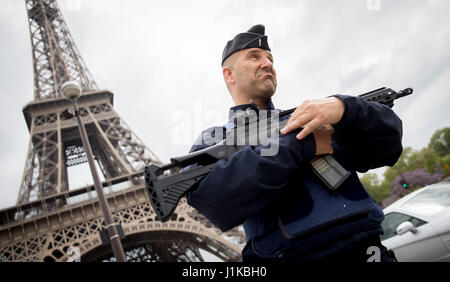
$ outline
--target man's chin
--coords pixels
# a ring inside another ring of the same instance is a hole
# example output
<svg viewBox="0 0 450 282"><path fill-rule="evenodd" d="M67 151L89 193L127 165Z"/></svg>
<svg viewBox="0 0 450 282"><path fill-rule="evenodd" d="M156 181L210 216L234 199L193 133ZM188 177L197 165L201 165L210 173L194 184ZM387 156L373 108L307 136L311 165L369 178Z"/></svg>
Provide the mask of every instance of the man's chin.
<svg viewBox="0 0 450 282"><path fill-rule="evenodd" d="M269 99L273 96L275 92L275 88L266 88L261 91L260 90L260 94L261 98L268 99Z"/></svg>
<svg viewBox="0 0 450 282"><path fill-rule="evenodd" d="M264 84L264 88L262 92L264 93L266 97L270 97L269 98L273 96L276 90L276 86L275 83L271 80L266 80Z"/></svg>

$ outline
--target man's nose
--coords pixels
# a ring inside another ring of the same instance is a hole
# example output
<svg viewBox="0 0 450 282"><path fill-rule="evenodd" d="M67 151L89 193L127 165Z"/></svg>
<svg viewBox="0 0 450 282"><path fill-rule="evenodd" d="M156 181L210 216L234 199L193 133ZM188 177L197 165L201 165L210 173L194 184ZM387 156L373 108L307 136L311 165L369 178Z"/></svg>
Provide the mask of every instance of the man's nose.
<svg viewBox="0 0 450 282"><path fill-rule="evenodd" d="M273 62L268 58L264 58L262 64L261 63L261 68L268 71L272 70L273 66Z"/></svg>

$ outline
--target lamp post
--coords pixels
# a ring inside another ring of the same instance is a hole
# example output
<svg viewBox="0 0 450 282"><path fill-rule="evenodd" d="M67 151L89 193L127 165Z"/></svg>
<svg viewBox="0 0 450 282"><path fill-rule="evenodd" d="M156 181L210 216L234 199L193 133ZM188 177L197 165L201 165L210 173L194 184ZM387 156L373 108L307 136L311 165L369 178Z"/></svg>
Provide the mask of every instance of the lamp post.
<svg viewBox="0 0 450 282"><path fill-rule="evenodd" d="M126 258L116 225L113 221L111 212L100 181L97 170L94 164L93 156L86 130L81 118L77 102L77 100L81 94L81 86L75 81L66 81L61 87L61 92L65 98L73 102L75 112L75 116L77 120L81 138L84 147L96 190L105 221L107 231L111 245L116 261L121 262L126 262Z"/></svg>

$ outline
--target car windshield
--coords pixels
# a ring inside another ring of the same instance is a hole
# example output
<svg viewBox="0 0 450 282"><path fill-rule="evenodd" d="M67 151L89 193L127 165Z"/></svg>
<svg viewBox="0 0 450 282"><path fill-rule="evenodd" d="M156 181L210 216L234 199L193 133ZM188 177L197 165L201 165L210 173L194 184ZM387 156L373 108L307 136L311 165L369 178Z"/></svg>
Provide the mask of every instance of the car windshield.
<svg viewBox="0 0 450 282"><path fill-rule="evenodd" d="M410 199L401 205L402 209L408 210L417 214L429 216L435 215L450 206L450 185L437 185L428 188L423 191Z"/></svg>

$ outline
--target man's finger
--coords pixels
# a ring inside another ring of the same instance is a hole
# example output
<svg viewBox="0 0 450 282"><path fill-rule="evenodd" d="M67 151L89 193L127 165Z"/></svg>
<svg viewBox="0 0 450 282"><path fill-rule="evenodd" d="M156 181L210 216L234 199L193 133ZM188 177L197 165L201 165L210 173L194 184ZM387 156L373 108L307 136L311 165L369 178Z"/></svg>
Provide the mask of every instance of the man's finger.
<svg viewBox="0 0 450 282"><path fill-rule="evenodd" d="M300 113L301 115L304 107L304 103L302 104L296 108L292 114L291 114L287 124L288 124L297 118Z"/></svg>
<svg viewBox="0 0 450 282"><path fill-rule="evenodd" d="M294 130L296 126L300 127L299 121L297 120L291 120L293 121L288 121L288 122L284 127L284 128L279 131L283 134L287 134L293 130Z"/></svg>
<svg viewBox="0 0 450 282"><path fill-rule="evenodd" d="M330 130L332 135L334 133L334 129L331 125L327 124L324 125L329 132Z"/></svg>
<svg viewBox="0 0 450 282"><path fill-rule="evenodd" d="M280 131L282 134L286 134L296 129L301 127L311 121L311 117L312 118L310 114L305 114L307 115L301 115L296 117L296 119L291 120L291 119L288 121L284 128Z"/></svg>
<svg viewBox="0 0 450 282"><path fill-rule="evenodd" d="M296 109L291 115L288 120L288 121L284 127L281 131L282 134L285 134L289 132L288 128L289 128L291 123L296 119L295 116L296 118L296 113L298 109L297 107Z"/></svg>
<svg viewBox="0 0 450 282"><path fill-rule="evenodd" d="M291 120L291 122L296 119L300 116L304 114L304 104L300 105L302 106L297 107L293 113L291 115L289 119L290 122Z"/></svg>
<svg viewBox="0 0 450 282"><path fill-rule="evenodd" d="M320 126L320 121L316 119L314 119L304 126L303 130L298 134L297 134L296 138L299 140L301 140L311 133L319 126Z"/></svg>
<svg viewBox="0 0 450 282"><path fill-rule="evenodd" d="M334 129L331 125L327 124L324 124L319 126L315 129L318 130L323 131L327 131L333 133L334 133Z"/></svg>

